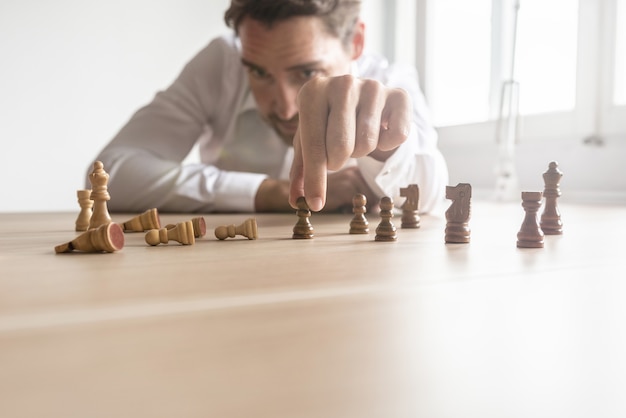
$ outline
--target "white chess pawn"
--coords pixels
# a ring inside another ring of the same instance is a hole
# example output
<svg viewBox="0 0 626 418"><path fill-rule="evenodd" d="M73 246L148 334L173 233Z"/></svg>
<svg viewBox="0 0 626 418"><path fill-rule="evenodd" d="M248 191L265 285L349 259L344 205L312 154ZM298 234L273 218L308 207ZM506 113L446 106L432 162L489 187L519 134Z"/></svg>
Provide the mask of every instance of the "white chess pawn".
<svg viewBox="0 0 626 418"><path fill-rule="evenodd" d="M191 245L195 243L195 239L192 220L178 223L173 227L169 228L155 229L148 231L145 237L145 241L150 245L155 246L161 243L165 244L172 240L176 241L184 245Z"/></svg>
<svg viewBox="0 0 626 418"><path fill-rule="evenodd" d="M258 236L258 230L256 220L255 218L248 218L243 223L238 226L234 225L230 225L218 226L214 232L217 239L223 240L229 237L233 239L236 235L240 235L246 237L250 240L255 240Z"/></svg>
<svg viewBox="0 0 626 418"><path fill-rule="evenodd" d="M136 216L121 224L123 228L124 232L142 232L147 231L153 229L160 229L161 227L160 219L157 208L153 208L146 211L141 214Z"/></svg>
<svg viewBox="0 0 626 418"><path fill-rule="evenodd" d="M90 198L91 190L77 190L77 196L79 205L81 209L77 218L75 222L75 231L88 231L92 214L92 210L94 202Z"/></svg>

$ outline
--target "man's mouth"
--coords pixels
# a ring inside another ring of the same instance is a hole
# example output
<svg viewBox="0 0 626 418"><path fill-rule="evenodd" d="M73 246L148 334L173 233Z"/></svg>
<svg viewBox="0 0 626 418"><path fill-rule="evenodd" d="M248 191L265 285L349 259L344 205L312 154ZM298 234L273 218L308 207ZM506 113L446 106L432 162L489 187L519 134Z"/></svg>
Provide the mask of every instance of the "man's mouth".
<svg viewBox="0 0 626 418"><path fill-rule="evenodd" d="M276 122L280 130L286 133L294 135L296 133L298 126L298 121L292 121L294 120L288 121L283 121L277 120Z"/></svg>

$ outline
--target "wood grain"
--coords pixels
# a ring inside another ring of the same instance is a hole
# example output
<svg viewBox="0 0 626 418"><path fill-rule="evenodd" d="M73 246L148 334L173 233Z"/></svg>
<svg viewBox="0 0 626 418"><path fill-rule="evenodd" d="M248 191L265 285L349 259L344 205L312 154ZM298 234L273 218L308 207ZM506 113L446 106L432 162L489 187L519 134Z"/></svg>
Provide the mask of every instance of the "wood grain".
<svg viewBox="0 0 626 418"><path fill-rule="evenodd" d="M420 229L398 229L396 243L375 243L373 235L354 235L347 232L352 215L311 215L316 237L306 240L291 239L296 215L257 215L258 239L219 240L209 234L192 245L146 245L141 234L127 234L123 250L108 254L54 254L54 244L74 239L75 213L0 214L0 417L62 417L170 417L431 417L626 416L623 394L626 389L626 304L626 283L622 272L625 207L559 205L567 228L563 235L545 236L545 248L517 249L516 236L524 212L519 203L472 202L472 241L465 246L444 243L445 217L422 215ZM247 215L205 215L207 228L242 223ZM161 214L163 225L188 220L190 214ZM129 219L134 214L113 214L113 222ZM374 213L369 215L370 222L379 222Z"/></svg>

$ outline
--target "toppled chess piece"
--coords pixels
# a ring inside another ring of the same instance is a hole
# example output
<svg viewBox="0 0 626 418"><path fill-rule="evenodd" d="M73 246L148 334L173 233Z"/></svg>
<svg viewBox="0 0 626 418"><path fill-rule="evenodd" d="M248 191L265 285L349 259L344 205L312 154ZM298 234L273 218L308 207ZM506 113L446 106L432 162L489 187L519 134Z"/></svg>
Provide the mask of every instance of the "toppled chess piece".
<svg viewBox="0 0 626 418"><path fill-rule="evenodd" d="M56 246L55 253L63 253L75 251L88 252L104 252L111 253L122 249L124 245L124 234L121 226L115 223L108 223L97 228L88 230L71 241L67 243Z"/></svg>
<svg viewBox="0 0 626 418"><path fill-rule="evenodd" d="M522 248L544 248L544 234L540 227L537 214L541 205L542 197L542 192L522 192L522 205L525 211L525 217L521 226L521 228L517 235L517 247Z"/></svg>
<svg viewBox="0 0 626 418"><path fill-rule="evenodd" d="M311 215L311 211L307 204L304 196L302 196L297 199L296 203L297 209L296 213L299 219L293 229L292 239L310 239L314 237L314 230L311 224L309 219Z"/></svg>
<svg viewBox="0 0 626 418"><path fill-rule="evenodd" d="M91 190L77 190L77 197L80 208L81 209L77 218L75 222L75 231L88 231L92 214L92 210L94 203L90 198L91 194Z"/></svg>
<svg viewBox="0 0 626 418"><path fill-rule="evenodd" d="M216 237L220 240L224 240L227 238L233 238L238 235L246 237L250 240L254 240L258 238L258 232L257 223L255 218L248 218L243 223L238 226L233 225L235 224L219 226L214 231Z"/></svg>
<svg viewBox="0 0 626 418"><path fill-rule="evenodd" d="M361 194L356 194L353 198L353 210L354 216L350 223L349 234L365 234L369 233L369 224L365 216L366 210L366 206L367 200L365 195Z"/></svg>
<svg viewBox="0 0 626 418"><path fill-rule="evenodd" d="M376 232L375 241L389 242L390 241L396 241L397 237L396 228L391 221L391 219L393 216L393 202L390 197L384 196L380 201L380 213L381 221L377 227Z"/></svg>
<svg viewBox="0 0 626 418"><path fill-rule="evenodd" d="M452 203L445 213L446 218L445 243L470 243L470 233L469 222L471 211L471 185L467 183L460 183L455 186L446 186L446 198L452 200Z"/></svg>
<svg viewBox="0 0 626 418"><path fill-rule="evenodd" d="M200 238L206 236L206 222L204 217L195 217L191 219L193 229L193 233L195 238ZM167 229L171 229L175 227L175 224L169 224L164 227Z"/></svg>
<svg viewBox="0 0 626 418"><path fill-rule="evenodd" d="M183 222L177 223L174 227L170 228L155 229L148 231L145 237L145 242L152 246L155 246L161 243L165 244L171 241L176 241L183 245L191 245L195 244L195 238L193 228L193 224L191 220Z"/></svg>
<svg viewBox="0 0 626 418"><path fill-rule="evenodd" d="M160 229L161 227L160 219L157 208L153 208L146 211L141 214L136 216L125 222L121 224L124 232L142 232L154 229Z"/></svg>

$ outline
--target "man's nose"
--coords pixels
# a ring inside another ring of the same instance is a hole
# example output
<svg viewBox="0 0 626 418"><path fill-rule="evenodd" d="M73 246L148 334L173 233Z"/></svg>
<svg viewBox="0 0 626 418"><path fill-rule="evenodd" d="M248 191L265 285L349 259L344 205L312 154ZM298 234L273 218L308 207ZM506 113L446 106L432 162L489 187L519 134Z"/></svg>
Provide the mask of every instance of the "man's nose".
<svg viewBox="0 0 626 418"><path fill-rule="evenodd" d="M283 120L289 120L296 116L298 112L297 105L297 96L300 86L294 86L286 82L276 83L274 94L274 111L278 117L279 117Z"/></svg>

